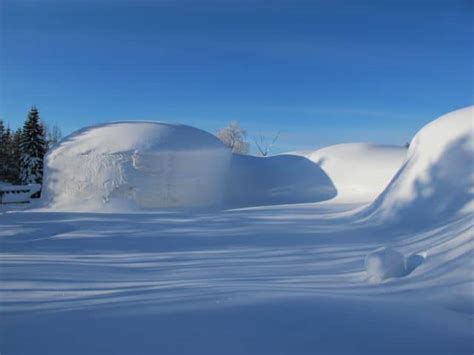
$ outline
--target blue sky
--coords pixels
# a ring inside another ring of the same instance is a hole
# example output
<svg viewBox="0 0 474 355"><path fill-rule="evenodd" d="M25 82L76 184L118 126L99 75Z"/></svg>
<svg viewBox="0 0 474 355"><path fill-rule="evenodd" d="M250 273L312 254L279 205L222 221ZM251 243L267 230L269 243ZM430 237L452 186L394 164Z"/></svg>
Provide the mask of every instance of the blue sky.
<svg viewBox="0 0 474 355"><path fill-rule="evenodd" d="M473 2L469 0L357 0L295 1L231 0L212 1L170 0L1 0L0 5L0 117L14 127L21 125L30 106L36 104L44 121L59 124L65 134L84 126L109 121L141 119L185 123L213 132L233 120L239 121L251 137L281 131L277 151L314 148L347 141L369 141L383 143L404 144L426 123L444 113L473 103Z"/></svg>

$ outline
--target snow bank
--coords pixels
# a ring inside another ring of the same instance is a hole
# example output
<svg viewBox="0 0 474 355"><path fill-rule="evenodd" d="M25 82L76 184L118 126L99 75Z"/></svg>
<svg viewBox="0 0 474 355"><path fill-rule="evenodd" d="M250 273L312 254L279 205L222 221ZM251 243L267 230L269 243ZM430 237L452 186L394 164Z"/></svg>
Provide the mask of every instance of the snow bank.
<svg viewBox="0 0 474 355"><path fill-rule="evenodd" d="M292 155L281 155L264 158L234 154L232 159L228 186L226 194L226 205L233 207L254 206L313 202L327 200L336 196L336 189L327 175L320 167L304 157Z"/></svg>
<svg viewBox="0 0 474 355"><path fill-rule="evenodd" d="M338 198L342 198L371 201L377 197L389 183L391 179L396 173L403 163L406 157L407 151L404 147L385 145L380 145L365 143L348 143L326 147L306 155L311 160L321 166L322 168L330 178L336 187L338 194Z"/></svg>
<svg viewBox="0 0 474 355"><path fill-rule="evenodd" d="M406 271L405 264L405 256L393 248L382 247L368 254L365 260L365 268L371 282L379 282L389 278L400 277L404 275Z"/></svg>
<svg viewBox="0 0 474 355"><path fill-rule="evenodd" d="M46 158L43 196L49 205L55 208L70 210L117 210L157 208L206 207L219 206L222 201L226 174L231 157L230 151L214 136L198 129L187 126L153 122L119 122L83 129L71 135L61 142Z"/></svg>
<svg viewBox="0 0 474 355"><path fill-rule="evenodd" d="M409 148L407 160L388 186L366 211L370 215L387 220L401 221L404 225L413 227L423 225L444 223L448 218L473 212L474 183L474 134L473 125L474 105L447 114L430 123L420 130L413 139Z"/></svg>
<svg viewBox="0 0 474 355"><path fill-rule="evenodd" d="M120 122L83 129L66 138L46 157L43 196L47 206L57 210L78 211L119 211L168 208L232 208L236 207L319 201L335 197L336 191L330 180L318 165L305 158L296 156L282 156L262 158L233 154L213 135L192 127L154 122Z"/></svg>

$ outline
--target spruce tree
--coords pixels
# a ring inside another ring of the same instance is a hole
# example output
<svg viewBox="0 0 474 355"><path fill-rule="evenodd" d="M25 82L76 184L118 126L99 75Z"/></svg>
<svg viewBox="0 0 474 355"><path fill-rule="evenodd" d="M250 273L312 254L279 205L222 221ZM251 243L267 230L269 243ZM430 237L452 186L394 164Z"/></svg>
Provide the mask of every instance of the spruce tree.
<svg viewBox="0 0 474 355"><path fill-rule="evenodd" d="M20 143L21 158L20 161L20 181L24 184L30 184L34 183L41 184L43 175L43 161L46 150L46 146L43 126L40 120L39 113L36 107L33 106L30 111L26 120L21 134Z"/></svg>
<svg viewBox="0 0 474 355"><path fill-rule="evenodd" d="M11 131L8 127L4 132L3 137L3 142L2 144L4 148L4 154L3 163L2 176L1 180L12 183L16 182L11 173L12 165L13 161L12 152L12 136Z"/></svg>
<svg viewBox="0 0 474 355"><path fill-rule="evenodd" d="M7 160L6 177L6 181L15 184L20 184L20 169L21 153L20 149L21 133L21 129L14 132L8 130L7 137Z"/></svg>
<svg viewBox="0 0 474 355"><path fill-rule="evenodd" d="M12 137L11 153L12 165L11 163L13 173L12 174L15 183L20 183L21 163L21 145L22 129L18 128L14 133Z"/></svg>

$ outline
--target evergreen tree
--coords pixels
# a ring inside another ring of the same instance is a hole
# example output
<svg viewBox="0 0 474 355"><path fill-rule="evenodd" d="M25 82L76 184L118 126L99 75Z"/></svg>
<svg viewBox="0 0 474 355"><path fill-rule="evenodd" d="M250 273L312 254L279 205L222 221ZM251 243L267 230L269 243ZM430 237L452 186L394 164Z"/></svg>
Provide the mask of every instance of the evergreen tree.
<svg viewBox="0 0 474 355"><path fill-rule="evenodd" d="M6 170L7 166L8 148L8 142L6 141L6 137L5 133L6 133L4 125L3 120L0 120L0 181L6 181Z"/></svg>
<svg viewBox="0 0 474 355"><path fill-rule="evenodd" d="M20 146L21 142L22 130L18 128L15 132L10 135L9 154L8 152L9 157L8 162L8 181L12 183L16 184L20 183L20 173L21 151Z"/></svg>
<svg viewBox="0 0 474 355"><path fill-rule="evenodd" d="M36 183L41 184L43 175L43 159L46 152L46 146L43 126L40 120L39 113L36 107L33 106L30 111L26 120L21 134L20 143L21 158L20 161L20 181L24 184Z"/></svg>
<svg viewBox="0 0 474 355"><path fill-rule="evenodd" d="M13 159L12 154L12 138L11 131L8 127L3 134L2 144L4 151L2 165L3 165L2 174L1 180L12 183L16 182L16 179L12 175L11 170L12 166L11 166Z"/></svg>

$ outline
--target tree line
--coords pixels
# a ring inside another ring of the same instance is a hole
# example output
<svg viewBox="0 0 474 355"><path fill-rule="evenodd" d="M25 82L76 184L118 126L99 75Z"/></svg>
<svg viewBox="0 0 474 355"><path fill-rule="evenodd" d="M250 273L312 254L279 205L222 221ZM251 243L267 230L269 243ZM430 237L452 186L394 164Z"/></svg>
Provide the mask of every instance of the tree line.
<svg viewBox="0 0 474 355"><path fill-rule="evenodd" d="M14 184L42 184L43 174L43 163L44 157L48 150L57 143L62 137L61 131L57 125L47 126L40 118L38 110L34 105L30 110L24 123L23 127L13 131L9 128L5 127L3 120L0 120L0 181L8 182Z"/></svg>

